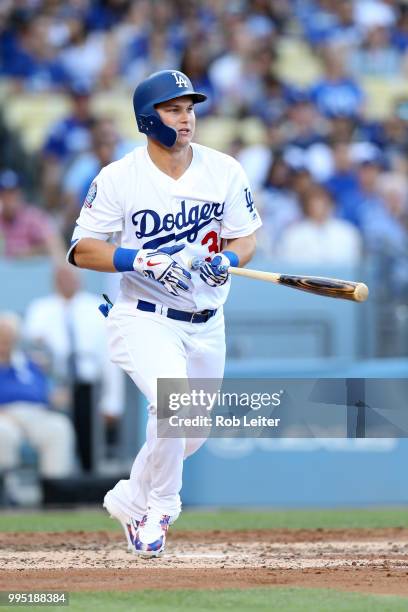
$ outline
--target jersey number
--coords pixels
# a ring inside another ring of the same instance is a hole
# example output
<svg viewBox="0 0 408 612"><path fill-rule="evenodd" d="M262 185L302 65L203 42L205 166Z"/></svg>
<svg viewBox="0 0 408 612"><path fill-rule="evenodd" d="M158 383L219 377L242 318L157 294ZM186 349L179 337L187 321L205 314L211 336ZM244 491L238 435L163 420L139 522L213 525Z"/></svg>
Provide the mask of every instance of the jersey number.
<svg viewBox="0 0 408 612"><path fill-rule="evenodd" d="M201 242L202 245L208 245L208 249L209 253L215 254L221 251L221 239L219 245L218 240L218 235L216 231L212 230L205 235ZM207 261L211 261L211 257L206 257L205 260Z"/></svg>

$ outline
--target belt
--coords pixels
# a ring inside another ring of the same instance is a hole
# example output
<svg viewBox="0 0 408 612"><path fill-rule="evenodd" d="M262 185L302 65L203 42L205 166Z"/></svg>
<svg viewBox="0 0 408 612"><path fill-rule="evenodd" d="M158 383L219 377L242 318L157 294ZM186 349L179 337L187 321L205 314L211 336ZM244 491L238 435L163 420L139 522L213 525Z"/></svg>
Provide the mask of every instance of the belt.
<svg viewBox="0 0 408 612"><path fill-rule="evenodd" d="M149 312L155 312L171 319L195 323L203 323L207 321L217 313L217 309L211 310L204 310L200 312L190 312L178 310L159 305L142 300L139 299L137 303L136 308L142 311Z"/></svg>

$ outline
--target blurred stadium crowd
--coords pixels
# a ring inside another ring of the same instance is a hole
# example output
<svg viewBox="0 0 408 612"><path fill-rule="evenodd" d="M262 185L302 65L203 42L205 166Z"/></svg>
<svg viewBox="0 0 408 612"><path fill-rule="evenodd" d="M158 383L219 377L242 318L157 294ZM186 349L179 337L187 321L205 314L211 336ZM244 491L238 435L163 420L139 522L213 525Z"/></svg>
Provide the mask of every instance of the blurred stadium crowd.
<svg viewBox="0 0 408 612"><path fill-rule="evenodd" d="M55 252L46 239L46 213L57 231L68 239L91 180L104 165L119 157L139 143L130 103L131 93L138 81L153 71L173 67L188 73L197 89L207 92L208 102L196 108L201 122L197 139L236 155L248 172L265 223L259 247L268 255L311 262L357 263L364 255L382 253L389 259L392 291L405 294L408 284L406 264L408 193L406 158L408 123L408 86L404 83L408 69L408 3L401 0L252 0L230 2L210 0L156 2L143 0L5 0L0 7L0 69L2 78L3 128L10 136L2 140L2 169L17 171L1 173L3 254L16 257L45 250ZM29 237L6 222L14 206L23 220L21 184L41 211L26 211L33 234ZM23 157L15 144L19 134Z"/></svg>
<svg viewBox="0 0 408 612"><path fill-rule="evenodd" d="M259 236L259 250L262 256L307 264L359 265L374 260L389 298L404 303L408 294L408 177L407 170L408 124L408 0L75 0L2 0L0 7L0 257L18 259L47 254L55 261L58 275L65 277L68 289L57 282L56 295L68 290L70 300L79 290L76 283L60 265L75 222L91 182L101 168L145 141L138 133L130 99L137 83L151 72L174 67L188 74L197 90L207 93L208 101L196 107L198 122L197 141L227 152L240 160L249 177L264 224ZM16 326L6 318L4 334L13 336ZM120 413L120 407L105 408L108 417ZM66 341L65 354L67 368L71 352Z"/></svg>

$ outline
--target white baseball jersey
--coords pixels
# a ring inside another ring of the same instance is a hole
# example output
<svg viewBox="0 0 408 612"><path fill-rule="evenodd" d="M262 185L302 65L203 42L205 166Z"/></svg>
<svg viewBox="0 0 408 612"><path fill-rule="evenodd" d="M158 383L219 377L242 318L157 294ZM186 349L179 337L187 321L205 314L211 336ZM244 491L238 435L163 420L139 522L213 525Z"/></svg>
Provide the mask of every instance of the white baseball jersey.
<svg viewBox="0 0 408 612"><path fill-rule="evenodd" d="M240 164L230 156L209 148L192 143L193 156L190 166L179 179L175 180L160 170L151 160L146 146L137 148L118 161L104 167L92 183L77 222L74 239L86 236L88 231L106 234L118 233L118 244L125 248L139 249L143 248L156 249L183 243L186 247L174 256L175 260L187 270L192 257L208 258L221 250L221 239L230 239L249 235L262 225L253 200L247 178ZM123 273L118 301L133 304L139 299L190 312L217 308L225 302L228 294L230 282L220 287L210 287L201 280L198 271L191 271L190 291L173 296L159 283L135 271Z"/></svg>

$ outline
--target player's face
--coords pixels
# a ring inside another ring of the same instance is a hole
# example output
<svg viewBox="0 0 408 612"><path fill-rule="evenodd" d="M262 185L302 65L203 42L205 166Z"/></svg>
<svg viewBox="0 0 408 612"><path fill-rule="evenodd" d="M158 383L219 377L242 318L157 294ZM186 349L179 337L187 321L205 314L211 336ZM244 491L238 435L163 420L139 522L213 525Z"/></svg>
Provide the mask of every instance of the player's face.
<svg viewBox="0 0 408 612"><path fill-rule="evenodd" d="M176 146L184 146L189 145L194 135L195 127L195 115L193 102L189 96L178 98L176 98L160 104L156 109L159 114L161 119L165 125L174 128L177 132Z"/></svg>

